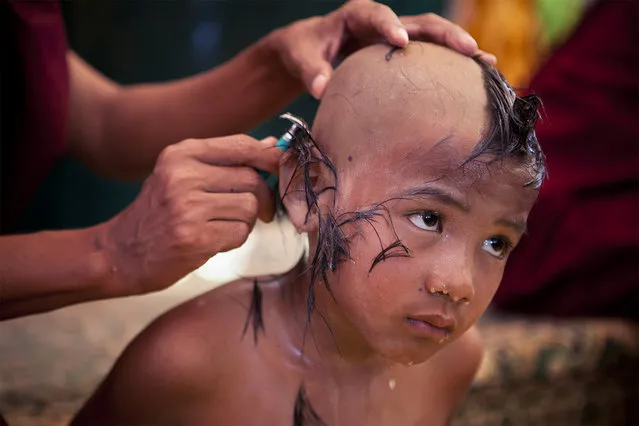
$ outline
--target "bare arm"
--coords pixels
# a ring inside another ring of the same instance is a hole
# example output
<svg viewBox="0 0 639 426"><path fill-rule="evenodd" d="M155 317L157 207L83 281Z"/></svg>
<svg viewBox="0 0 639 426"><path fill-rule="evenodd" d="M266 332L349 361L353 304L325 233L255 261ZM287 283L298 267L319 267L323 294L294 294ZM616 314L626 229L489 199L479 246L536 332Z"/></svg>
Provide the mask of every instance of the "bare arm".
<svg viewBox="0 0 639 426"><path fill-rule="evenodd" d="M96 227L82 230L49 232L42 232L34 234L0 237L0 314L0 320L49 310L79 302L109 297L109 285L111 273L97 241L100 230Z"/></svg>
<svg viewBox="0 0 639 426"><path fill-rule="evenodd" d="M68 54L71 86L71 106L69 122L69 139L72 154L98 172L120 178L133 178L142 176L150 171L158 154L165 146L187 138L213 137L245 132L281 109L304 90L301 81L292 77L267 42L258 42L228 62L208 72L185 79L167 83L118 86L100 74L72 52Z"/></svg>
<svg viewBox="0 0 639 426"><path fill-rule="evenodd" d="M362 45L378 42L381 36L394 45L402 47L408 43L408 37L440 43L469 55L481 54L475 42L462 29L438 16L431 14L399 18L387 6L370 1L359 0L349 2L326 16L309 18L274 31L226 63L203 74L174 82L121 87L108 80L71 52L68 57L71 86L71 110L69 120L69 139L72 154L99 172L121 178L139 177L149 172L157 155L167 145L188 138L208 138L244 132L280 110L306 89L317 98L321 96L332 73L331 63L349 40Z"/></svg>

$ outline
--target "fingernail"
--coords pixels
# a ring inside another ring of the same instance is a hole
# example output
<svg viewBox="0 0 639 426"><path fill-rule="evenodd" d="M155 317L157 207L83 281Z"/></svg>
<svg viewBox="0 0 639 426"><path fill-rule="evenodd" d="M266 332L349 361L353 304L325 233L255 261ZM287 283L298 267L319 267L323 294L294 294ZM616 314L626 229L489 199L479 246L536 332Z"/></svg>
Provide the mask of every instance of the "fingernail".
<svg viewBox="0 0 639 426"><path fill-rule="evenodd" d="M398 37L404 45L406 45L409 41L409 36L407 31L405 27L401 26L400 26L397 31L396 33Z"/></svg>
<svg viewBox="0 0 639 426"><path fill-rule="evenodd" d="M485 53L484 55L483 53L484 59L484 60L494 66L498 65L497 64L497 58L495 55L487 53Z"/></svg>
<svg viewBox="0 0 639 426"><path fill-rule="evenodd" d="M474 50L478 49L478 45L475 39L468 33L464 32L461 38L462 43L470 50Z"/></svg>
<svg viewBox="0 0 639 426"><path fill-rule="evenodd" d="M260 142L266 145L273 145L277 140L275 137L271 136L270 136L261 140Z"/></svg>
<svg viewBox="0 0 639 426"><path fill-rule="evenodd" d="M321 96L325 88L326 84L328 80L327 76L324 74L319 74L314 78L312 83L311 86L311 93L315 98L319 99Z"/></svg>

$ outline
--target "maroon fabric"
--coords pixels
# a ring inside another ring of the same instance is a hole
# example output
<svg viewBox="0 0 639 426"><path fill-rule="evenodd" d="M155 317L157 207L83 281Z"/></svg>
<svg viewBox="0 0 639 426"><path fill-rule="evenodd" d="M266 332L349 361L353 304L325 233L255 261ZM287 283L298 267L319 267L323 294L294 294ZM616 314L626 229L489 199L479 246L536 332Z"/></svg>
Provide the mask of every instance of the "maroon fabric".
<svg viewBox="0 0 639 426"><path fill-rule="evenodd" d="M557 315L627 315L637 318L639 314L639 171L639 6L637 1L625 1L605 1L594 5L570 39L559 48L531 82L531 90L540 95L545 107L545 120L538 126L537 135L547 156L550 177L542 188L538 202L529 218L529 232L510 258L502 284L495 298L495 306L511 311Z"/></svg>
<svg viewBox="0 0 639 426"><path fill-rule="evenodd" d="M8 230L65 149L65 132L68 109L69 89L66 59L67 44L60 7L57 1L14 1L0 0L0 12L3 16L1 23L6 26L3 31L2 86L3 95L2 116L2 179L1 230Z"/></svg>

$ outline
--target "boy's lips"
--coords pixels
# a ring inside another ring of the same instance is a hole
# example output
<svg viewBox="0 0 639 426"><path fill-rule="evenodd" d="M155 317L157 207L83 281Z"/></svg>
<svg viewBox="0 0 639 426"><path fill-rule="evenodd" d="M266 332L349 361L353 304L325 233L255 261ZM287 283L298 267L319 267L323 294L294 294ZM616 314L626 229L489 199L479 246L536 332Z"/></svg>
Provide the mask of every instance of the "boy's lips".
<svg viewBox="0 0 639 426"><path fill-rule="evenodd" d="M404 318L404 322L409 329L414 333L427 338L441 342L447 339L450 334L454 331L455 326L455 322L454 318L448 317L438 314L431 314L425 315L410 315Z"/></svg>

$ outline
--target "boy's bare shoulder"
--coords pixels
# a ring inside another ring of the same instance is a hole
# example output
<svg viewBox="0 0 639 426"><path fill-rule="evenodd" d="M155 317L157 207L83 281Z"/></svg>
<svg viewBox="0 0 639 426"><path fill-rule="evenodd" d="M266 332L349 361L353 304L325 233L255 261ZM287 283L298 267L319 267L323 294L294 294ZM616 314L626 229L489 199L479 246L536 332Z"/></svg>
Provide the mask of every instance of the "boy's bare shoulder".
<svg viewBox="0 0 639 426"><path fill-rule="evenodd" d="M137 337L133 345L138 346L141 357L156 357L155 353L162 353L165 360L178 368L177 372L189 373L182 368L192 368L197 376L203 373L199 367L203 365L221 368L233 349L240 346L243 326L250 307L253 285L252 280L240 280L221 286L185 302L167 312L158 318ZM207 367L208 371L215 370Z"/></svg>
<svg viewBox="0 0 639 426"><path fill-rule="evenodd" d="M96 419L103 419L110 424L137 424L136 421L153 423L157 417L167 420L167 415L179 416L181 411L216 392L220 376L232 364L236 364L245 345L241 335L253 291L253 281L240 280L217 288L177 306L155 320L128 345L99 389L79 414L73 425L103 424Z"/></svg>

